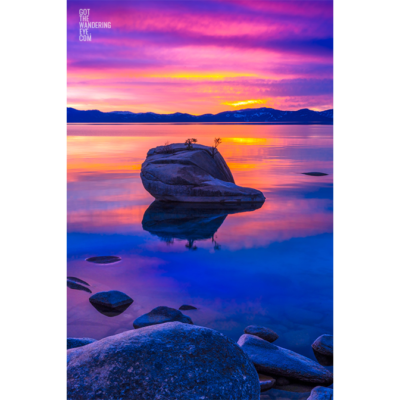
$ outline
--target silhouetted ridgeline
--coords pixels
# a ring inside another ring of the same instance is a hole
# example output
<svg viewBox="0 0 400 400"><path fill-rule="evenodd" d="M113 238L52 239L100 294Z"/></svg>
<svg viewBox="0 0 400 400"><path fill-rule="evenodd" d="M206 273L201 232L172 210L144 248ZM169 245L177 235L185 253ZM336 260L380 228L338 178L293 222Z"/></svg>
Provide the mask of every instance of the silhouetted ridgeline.
<svg viewBox="0 0 400 400"><path fill-rule="evenodd" d="M253 123L290 124L333 124L333 109L318 112L307 109L303 109L296 111L282 111L264 107L264 108L227 111L216 114L206 114L198 116L183 113L165 114L158 114L150 112L144 113L134 113L127 111L103 112L96 110L91 110L83 111L72 108L67 108L67 123L146 123L185 122L200 123L204 122L225 123L244 123L248 122Z"/></svg>

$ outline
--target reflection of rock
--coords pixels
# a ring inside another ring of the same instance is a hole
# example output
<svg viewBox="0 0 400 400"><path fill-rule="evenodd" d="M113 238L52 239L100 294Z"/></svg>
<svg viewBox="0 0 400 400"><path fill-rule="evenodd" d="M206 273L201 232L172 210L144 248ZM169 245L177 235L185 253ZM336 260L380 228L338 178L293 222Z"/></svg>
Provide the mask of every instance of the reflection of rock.
<svg viewBox="0 0 400 400"><path fill-rule="evenodd" d="M108 264L117 262L121 260L121 258L117 256L97 256L95 257L90 257L86 259L86 261L95 263L100 264Z"/></svg>
<svg viewBox="0 0 400 400"><path fill-rule="evenodd" d="M130 399L143 400L166 399L182 400L193 399L240 399L255 400L260 398L260 388L257 374L251 362L232 340L220 333L207 328L174 322L136 330L132 330L113 336L107 337L90 345L67 351L67 385L67 399Z"/></svg>
<svg viewBox="0 0 400 400"><path fill-rule="evenodd" d="M159 306L161 307L157 307L150 312L139 317L133 322L133 326L137 329L152 325L163 324L168 322L172 322L176 321L188 324L193 324L191 318L183 314L179 311L175 309L163 306Z"/></svg>
<svg viewBox="0 0 400 400"><path fill-rule="evenodd" d="M106 292L101 292L97 293L89 298L90 303L101 313L107 316L111 317L119 315L123 312L133 303L133 299L121 292L117 291L110 291Z"/></svg>
<svg viewBox="0 0 400 400"><path fill-rule="evenodd" d="M268 328L262 327L263 326L250 325L244 329L244 332L261 338L271 343L278 339L278 334L272 330Z"/></svg>
<svg viewBox="0 0 400 400"><path fill-rule="evenodd" d="M144 214L142 223L143 229L159 237L164 241L171 243L175 239L184 240L188 240L189 244L188 247L193 248L194 242L197 240L213 239L215 234L224 221L227 215L245 212L249 212L261 208L262 203L236 205L180 203L170 203L155 201L149 207ZM219 246L215 241L215 246Z"/></svg>
<svg viewBox="0 0 400 400"><path fill-rule="evenodd" d="M185 144L177 143L166 146L159 146L150 150L142 166L140 175L145 189L155 198L163 201L212 203L229 202L262 202L266 199L261 192L255 189L242 187L236 185L230 170L220 153L215 148L215 155L210 147L196 144L189 150Z"/></svg>
<svg viewBox="0 0 400 400"><path fill-rule="evenodd" d="M89 338L67 338L67 350L70 349L80 347L87 345L96 341L95 339Z"/></svg>
<svg viewBox="0 0 400 400"><path fill-rule="evenodd" d="M315 388L311 391L311 395L309 396L307 400L332 400L333 398L333 390L329 388L319 386Z"/></svg>
<svg viewBox="0 0 400 400"><path fill-rule="evenodd" d="M83 284L87 286L91 286L88 283L78 278L74 277L67 277L67 280L73 281Z"/></svg>
<svg viewBox="0 0 400 400"><path fill-rule="evenodd" d="M255 366L258 372L272 375L281 376L298 381L306 383L310 383L324 385L330 385L333 381L332 373L312 360L294 352L277 346L253 335L244 334L239 339L238 344L249 357Z"/></svg>
<svg viewBox="0 0 400 400"><path fill-rule="evenodd" d="M123 313L130 305L130 304L125 305L113 308L111 308L92 303L93 307L99 312L104 315L108 317L114 317L119 315Z"/></svg>
<svg viewBox="0 0 400 400"><path fill-rule="evenodd" d="M67 279L67 287L71 289L84 291L90 293L92 293L92 291L88 288L85 286L81 284L76 282L69 279Z"/></svg>
<svg viewBox="0 0 400 400"><path fill-rule="evenodd" d="M178 309L181 310L197 310L197 308L193 306L189 305L183 305Z"/></svg>

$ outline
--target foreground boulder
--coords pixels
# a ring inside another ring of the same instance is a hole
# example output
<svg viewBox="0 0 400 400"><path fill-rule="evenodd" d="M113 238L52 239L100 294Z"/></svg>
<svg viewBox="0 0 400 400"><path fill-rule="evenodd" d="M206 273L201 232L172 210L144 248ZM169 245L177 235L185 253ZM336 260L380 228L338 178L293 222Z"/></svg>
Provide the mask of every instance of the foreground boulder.
<svg viewBox="0 0 400 400"><path fill-rule="evenodd" d="M309 396L307 400L333 400L333 390L329 388L318 386L319 387L315 387L311 392L311 395Z"/></svg>
<svg viewBox="0 0 400 400"><path fill-rule="evenodd" d="M185 315L179 311L175 309L163 306L159 306L161 307L157 307L150 312L139 317L133 322L133 326L137 329L153 325L163 324L168 322L172 322L176 321L188 324L193 324L191 318Z"/></svg>
<svg viewBox="0 0 400 400"><path fill-rule="evenodd" d="M278 334L272 330L268 328L262 327L263 326L250 325L244 329L245 334L250 334L258 337L271 343L278 339Z"/></svg>
<svg viewBox="0 0 400 400"><path fill-rule="evenodd" d="M211 329L174 322L126 332L100 340L87 346L69 350L67 354L67 399L120 399L153 400L158 399L191 400L237 399L256 400L260 399L260 387L256 370L248 358L234 342L222 334Z"/></svg>
<svg viewBox="0 0 400 400"><path fill-rule="evenodd" d="M95 339L89 338L67 338L67 350L74 348L81 347L87 345L96 341Z"/></svg>
<svg viewBox="0 0 400 400"><path fill-rule="evenodd" d="M324 334L319 337L313 342L312 346L313 350L321 354L326 356L333 357L333 336L331 335Z"/></svg>
<svg viewBox="0 0 400 400"><path fill-rule="evenodd" d="M177 202L220 203L262 202L266 199L261 192L255 189L240 187L235 184L231 171L217 149L213 152L211 147L195 144L189 150L184 143L177 143L166 146L159 146L150 150L142 166L140 175L145 189L154 197L159 200Z"/></svg>
<svg viewBox="0 0 400 400"><path fill-rule="evenodd" d="M103 292L99 292L89 298L89 301L94 304L110 308L117 308L122 306L129 305L133 303L133 299L128 296L122 292L113 290L114 291Z"/></svg>
<svg viewBox="0 0 400 400"><path fill-rule="evenodd" d="M292 351L279 347L253 335L245 334L239 338L238 344L249 357L255 366L258 372L265 374L275 376L281 376L301 382L329 386L333 381L333 377L332 373L314 361Z"/></svg>

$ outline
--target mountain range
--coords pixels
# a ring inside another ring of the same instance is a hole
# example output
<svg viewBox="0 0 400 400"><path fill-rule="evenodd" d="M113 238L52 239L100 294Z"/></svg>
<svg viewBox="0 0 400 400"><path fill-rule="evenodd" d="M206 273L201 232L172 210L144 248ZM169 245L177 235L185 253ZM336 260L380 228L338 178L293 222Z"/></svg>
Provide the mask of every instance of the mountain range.
<svg viewBox="0 0 400 400"><path fill-rule="evenodd" d="M68 107L67 110L67 123L180 123L243 123L288 124L333 124L333 109L322 111L315 111L308 109L302 109L295 111L283 111L270 108L253 108L223 112L216 114L206 114L197 116L185 113L159 114L151 112L139 113L135 113L128 111L124 111L102 112L98 110L88 110L84 111Z"/></svg>

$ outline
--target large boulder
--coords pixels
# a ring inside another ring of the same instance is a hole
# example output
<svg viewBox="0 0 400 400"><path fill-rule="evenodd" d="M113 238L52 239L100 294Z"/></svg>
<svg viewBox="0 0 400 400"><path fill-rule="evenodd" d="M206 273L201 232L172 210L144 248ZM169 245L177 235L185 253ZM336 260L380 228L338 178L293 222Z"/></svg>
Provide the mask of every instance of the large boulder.
<svg viewBox="0 0 400 400"><path fill-rule="evenodd" d="M67 338L67 350L74 348L85 346L92 343L96 341L95 339L89 338Z"/></svg>
<svg viewBox="0 0 400 400"><path fill-rule="evenodd" d="M192 400L237 399L258 400L260 396L260 387L256 370L246 355L232 340L220 333L207 328L174 322L125 332L67 352L67 373L68 399L120 399L153 400L157 399Z"/></svg>
<svg viewBox="0 0 400 400"><path fill-rule="evenodd" d="M141 316L136 319L133 323L134 328L139 329L148 326L161 324L169 322L174 322L176 321L188 324L193 324L191 318L185 315L180 311L172 308L163 306L159 306L154 309L148 313Z"/></svg>
<svg viewBox="0 0 400 400"><path fill-rule="evenodd" d="M220 153L215 149L214 154L211 147L195 144L189 150L184 143L177 143L166 146L159 146L150 150L142 166L140 175L145 189L155 198L163 201L209 203L230 203L253 202L262 202L266 199L261 192L255 189L242 187L236 185L230 170Z"/></svg>
<svg viewBox="0 0 400 400"><path fill-rule="evenodd" d="M319 387L315 387L311 392L311 395L309 396L307 400L333 400L333 390L329 388L318 386Z"/></svg>
<svg viewBox="0 0 400 400"><path fill-rule="evenodd" d="M250 325L244 329L245 334L250 334L261 338L271 343L278 339L278 334L272 330L268 328L260 326L252 325Z"/></svg>
<svg viewBox="0 0 400 400"><path fill-rule="evenodd" d="M301 382L327 386L333 382L333 377L332 373L317 363L308 358L289 350L279 347L260 338L249 334L244 334L239 339L238 344L249 357L255 366L258 372L274 376L281 376Z"/></svg>
<svg viewBox="0 0 400 400"><path fill-rule="evenodd" d="M321 354L329 357L333 357L333 336L331 335L324 334L319 337L313 342L312 346L313 350Z"/></svg>

